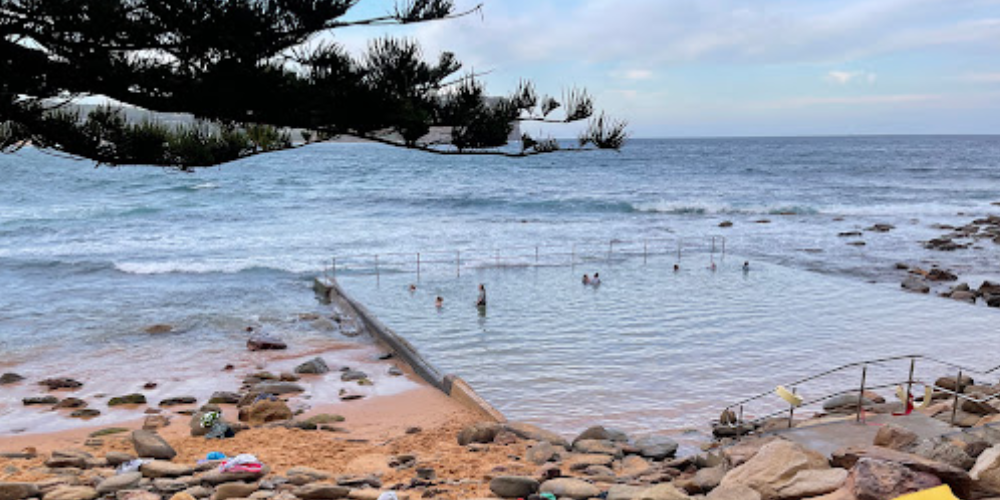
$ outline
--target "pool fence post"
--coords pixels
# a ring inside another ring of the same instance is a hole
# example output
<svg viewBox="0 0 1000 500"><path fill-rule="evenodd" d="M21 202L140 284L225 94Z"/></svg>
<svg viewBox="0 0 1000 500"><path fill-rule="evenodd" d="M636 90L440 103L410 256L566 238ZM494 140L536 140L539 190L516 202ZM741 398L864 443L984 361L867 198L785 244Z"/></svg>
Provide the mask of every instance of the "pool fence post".
<svg viewBox="0 0 1000 500"><path fill-rule="evenodd" d="M856 420L858 423L862 422L863 408L863 396L865 389L867 368L867 364L863 365L860 388L857 401L858 409Z"/></svg>
<svg viewBox="0 0 1000 500"><path fill-rule="evenodd" d="M535 261L537 265L539 261L539 248L537 244L535 247Z"/></svg>
<svg viewBox="0 0 1000 500"><path fill-rule="evenodd" d="M612 256L613 248L613 244L614 240L610 240L609 243L608 259L609 263L610 263Z"/></svg>
<svg viewBox="0 0 1000 500"><path fill-rule="evenodd" d="M954 428L958 408L959 390L961 387L962 370L960 368L954 386L954 392L953 405L951 414L950 425Z"/></svg>
<svg viewBox="0 0 1000 500"><path fill-rule="evenodd" d="M336 264L336 260L335 256L332 260L332 274L336 279L336 271L337 269Z"/></svg>
<svg viewBox="0 0 1000 500"><path fill-rule="evenodd" d="M375 265L375 269L377 280L378 283L380 281L379 262L379 258L378 254L375 254L374 259Z"/></svg>
<svg viewBox="0 0 1000 500"><path fill-rule="evenodd" d="M461 275L460 268L461 270L461 260L460 251L456 251L456 274L459 279Z"/></svg>
<svg viewBox="0 0 1000 500"><path fill-rule="evenodd" d="M644 238L643 243L643 250L644 266L647 262L647 260L648 244L647 242Z"/></svg>
<svg viewBox="0 0 1000 500"><path fill-rule="evenodd" d="M421 269L421 256L419 252L416 255L417 275L417 280L420 281Z"/></svg>

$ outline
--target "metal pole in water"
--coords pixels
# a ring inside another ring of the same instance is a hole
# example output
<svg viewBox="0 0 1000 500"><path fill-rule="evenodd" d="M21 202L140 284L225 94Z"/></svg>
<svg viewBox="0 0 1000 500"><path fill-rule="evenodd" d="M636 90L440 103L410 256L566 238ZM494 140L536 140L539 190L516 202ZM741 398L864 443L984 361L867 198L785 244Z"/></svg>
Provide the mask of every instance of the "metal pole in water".
<svg viewBox="0 0 1000 500"><path fill-rule="evenodd" d="M377 254L374 256L375 264L375 269L377 278L380 278L379 265L379 257Z"/></svg>
<svg viewBox="0 0 1000 500"><path fill-rule="evenodd" d="M461 275L460 271L461 267L461 262L460 251L456 251L456 269L457 277L461 278L460 277Z"/></svg>
<svg viewBox="0 0 1000 500"><path fill-rule="evenodd" d="M417 266L417 274L418 282L420 279L421 269L421 260L420 253L416 253L417 262L416 260Z"/></svg>
<svg viewBox="0 0 1000 500"><path fill-rule="evenodd" d="M574 244L572 245L571 256L571 267L575 267L575 249L576 245Z"/></svg>
<svg viewBox="0 0 1000 500"><path fill-rule="evenodd" d="M536 265L539 261L539 248L536 244L535 249L535 255Z"/></svg>
<svg viewBox="0 0 1000 500"><path fill-rule="evenodd" d="M726 252L726 238L724 237L722 237L722 242L721 240L722 246L722 255L725 256Z"/></svg>
<svg viewBox="0 0 1000 500"><path fill-rule="evenodd" d="M612 256L613 248L613 240L609 242L608 261L610 262Z"/></svg>
<svg viewBox="0 0 1000 500"><path fill-rule="evenodd" d="M907 401L904 401L904 409L908 403L909 405L909 400L912 386L915 367L915 358L911 358L911 360L907 385L906 394Z"/></svg>
<svg viewBox="0 0 1000 500"><path fill-rule="evenodd" d="M336 276L336 269L337 271L336 262L336 258L333 258L332 261L332 273L335 278Z"/></svg>
<svg viewBox="0 0 1000 500"><path fill-rule="evenodd" d="M737 421L737 426L736 433L737 441L740 441L741 436L743 428L743 423L744 405L741 404L739 410L739 415Z"/></svg>
<svg viewBox="0 0 1000 500"><path fill-rule="evenodd" d="M856 421L860 423L862 418L863 408L863 394L865 389L866 377L867 365L863 365L863 369L862 373L861 382L858 398L858 412L857 416Z"/></svg>
<svg viewBox="0 0 1000 500"><path fill-rule="evenodd" d="M680 260L682 256L681 246L682 244L680 239L678 239L677 254L677 259Z"/></svg>
<svg viewBox="0 0 1000 500"><path fill-rule="evenodd" d="M958 408L959 390L961 386L962 371L960 368L958 372L958 376L956 379L954 387L954 394L953 405L950 423L951 427L955 425L955 421Z"/></svg>
<svg viewBox="0 0 1000 500"><path fill-rule="evenodd" d="M711 253L714 254L716 250L716 238L717 237L713 236L711 241L712 241Z"/></svg>
<svg viewBox="0 0 1000 500"><path fill-rule="evenodd" d="M644 264L648 263L647 262L647 242L645 239L643 242L643 250Z"/></svg>

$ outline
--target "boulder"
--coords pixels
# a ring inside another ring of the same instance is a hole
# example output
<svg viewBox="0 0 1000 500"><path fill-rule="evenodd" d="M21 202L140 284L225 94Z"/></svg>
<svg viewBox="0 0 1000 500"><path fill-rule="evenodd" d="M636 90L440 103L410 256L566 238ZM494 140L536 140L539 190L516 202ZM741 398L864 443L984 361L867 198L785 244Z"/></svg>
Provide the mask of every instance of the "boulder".
<svg viewBox="0 0 1000 500"><path fill-rule="evenodd" d="M479 443L484 444L493 442L497 435L502 429L501 425L495 422L479 422L468 426L461 430L457 436L458 445L465 446L474 443Z"/></svg>
<svg viewBox="0 0 1000 500"><path fill-rule="evenodd" d="M721 466L699 469L691 478L678 483L688 494L704 494L709 492L719 486L726 473L726 469Z"/></svg>
<svg viewBox="0 0 1000 500"><path fill-rule="evenodd" d="M136 458L135 456L127 453L114 451L110 451L105 454L105 459L109 466L116 467L124 463L126 463Z"/></svg>
<svg viewBox="0 0 1000 500"><path fill-rule="evenodd" d="M216 391L211 396L208 402L209 405L230 404L236 404L240 402L241 396L237 393L225 391Z"/></svg>
<svg viewBox="0 0 1000 500"><path fill-rule="evenodd" d="M94 409L80 409L72 412L69 416L72 418L78 418L87 419L96 417L101 415L101 411Z"/></svg>
<svg viewBox="0 0 1000 500"><path fill-rule="evenodd" d="M588 467L596 465L603 466L610 466L613 461L613 457L609 455L599 454L574 454L563 458L562 465L572 471L582 471Z"/></svg>
<svg viewBox="0 0 1000 500"><path fill-rule="evenodd" d="M632 500L638 498L641 493L648 488L643 486L621 485L613 485L608 491L606 500Z"/></svg>
<svg viewBox="0 0 1000 500"><path fill-rule="evenodd" d="M874 439L874 445L888 448L900 451L904 451L916 443L918 439L918 435L912 431L901 426L892 423L888 423L879 428Z"/></svg>
<svg viewBox="0 0 1000 500"><path fill-rule="evenodd" d="M191 396L179 396L162 400L159 404L159 406L164 407L176 406L181 405L194 404L198 401L195 397Z"/></svg>
<svg viewBox="0 0 1000 500"><path fill-rule="evenodd" d="M536 465L541 465L553 459L556 454L556 449L548 442L543 441L530 446L525 453L525 460Z"/></svg>
<svg viewBox="0 0 1000 500"><path fill-rule="evenodd" d="M943 483L948 484L956 495L962 498L968 497L971 487L971 479L966 471L947 464L928 459L917 455L874 446L852 446L836 450L831 456L830 463L836 467L851 469L862 458L870 458L880 461L894 462L904 466L916 472L926 472L939 478Z"/></svg>
<svg viewBox="0 0 1000 500"><path fill-rule="evenodd" d="M87 402L78 398L71 397L61 400L53 407L58 408L84 408L89 405Z"/></svg>
<svg viewBox="0 0 1000 500"><path fill-rule="evenodd" d="M924 280L915 276L909 276L902 282L901 287L906 290L918 293L929 293L931 287Z"/></svg>
<svg viewBox="0 0 1000 500"><path fill-rule="evenodd" d="M247 340L247 347L250 351L267 350L282 350L287 349L287 344L281 340L274 337L263 335L256 335Z"/></svg>
<svg viewBox="0 0 1000 500"><path fill-rule="evenodd" d="M62 377L60 378L51 378L42 380L37 384L44 386L49 390L68 389L74 389L82 387L82 383L74 379Z"/></svg>
<svg viewBox="0 0 1000 500"><path fill-rule="evenodd" d="M639 495L634 498L637 500L688 500L690 497L671 483L662 483L643 490Z"/></svg>
<svg viewBox="0 0 1000 500"><path fill-rule="evenodd" d="M761 500L760 494L756 491L746 486L739 484L732 484L728 485L723 485L713 490L706 496L706 500Z"/></svg>
<svg viewBox="0 0 1000 500"><path fill-rule="evenodd" d="M970 472L971 479L975 482L976 488L995 495L1000 494L1000 445L994 445L980 454Z"/></svg>
<svg viewBox="0 0 1000 500"><path fill-rule="evenodd" d="M313 483L298 488L293 492L297 497L303 500L326 500L343 498L348 496L350 489L339 485L324 483Z"/></svg>
<svg viewBox="0 0 1000 500"><path fill-rule="evenodd" d="M12 482L0 482L0 500L21 500L39 496L39 489L34 483Z"/></svg>
<svg viewBox="0 0 1000 500"><path fill-rule="evenodd" d="M523 439L528 439L538 441L544 441L568 449L570 448L569 442L557 434L540 428L531 424L515 422L504 424L503 428Z"/></svg>
<svg viewBox="0 0 1000 500"><path fill-rule="evenodd" d="M137 455L143 458L147 458L171 460L178 454L166 441L153 431L143 430L135 430L131 436L131 440Z"/></svg>
<svg viewBox="0 0 1000 500"><path fill-rule="evenodd" d="M745 463L754 457L765 446L773 442L782 440L780 438L774 436L746 439L734 445L722 450L722 455L724 460L730 467L735 468Z"/></svg>
<svg viewBox="0 0 1000 500"><path fill-rule="evenodd" d="M976 304L976 294L972 292L968 291L956 291L949 294L949 298L959 301L966 302L972 304Z"/></svg>
<svg viewBox="0 0 1000 500"><path fill-rule="evenodd" d="M97 493L103 495L116 492L123 489L131 489L137 487L142 479L142 474L138 472L129 472L109 477L100 482L96 489Z"/></svg>
<svg viewBox="0 0 1000 500"><path fill-rule="evenodd" d="M926 276L926 279L932 281L955 281L959 278L957 276L949 271L943 269L935 268L929 271Z"/></svg>
<svg viewBox="0 0 1000 500"><path fill-rule="evenodd" d="M278 395L304 392L305 388L298 384L290 382L270 381L257 384L253 387L253 391L262 394L273 394Z"/></svg>
<svg viewBox="0 0 1000 500"><path fill-rule="evenodd" d="M981 296L988 295L1000 295L1000 284L989 281L984 281L976 291L977 295Z"/></svg>
<svg viewBox="0 0 1000 500"><path fill-rule="evenodd" d="M251 425L260 425L271 422L289 420L294 416L292 411L284 401L272 401L267 399L258 401L252 405L241 409L239 417L241 421L245 421Z"/></svg>
<svg viewBox="0 0 1000 500"><path fill-rule="evenodd" d="M802 470L795 474L790 482L778 490L778 497L784 499L810 498L834 492L844 484L848 476L848 470L837 468L819 469Z"/></svg>
<svg viewBox="0 0 1000 500"><path fill-rule="evenodd" d="M59 399L54 396L48 395L46 396L40 396L30 397L22 399L22 403L26 406L41 405L54 405L58 403Z"/></svg>
<svg viewBox="0 0 1000 500"><path fill-rule="evenodd" d="M326 362L320 356L303 363L297 366L294 371L299 374L321 374L328 373L330 369Z"/></svg>
<svg viewBox="0 0 1000 500"><path fill-rule="evenodd" d="M153 487L157 492L164 493L175 493L180 492L188 488L189 485L184 479L157 478L153 480Z"/></svg>
<svg viewBox="0 0 1000 500"><path fill-rule="evenodd" d="M956 378L952 376L938 378L935 382L935 386L951 391L962 392L966 386L973 385L974 381L970 376L963 375L960 381L956 385Z"/></svg>
<svg viewBox="0 0 1000 500"><path fill-rule="evenodd" d="M490 490L499 497L504 498L524 498L538 491L540 485L538 481L531 477L517 476L499 476L492 479L489 484Z"/></svg>
<svg viewBox="0 0 1000 500"><path fill-rule="evenodd" d="M931 473L914 471L896 462L886 461L867 458L861 458L851 470L850 475L851 492L857 500L881 500L894 499L903 495L939 486L942 482Z"/></svg>
<svg viewBox="0 0 1000 500"><path fill-rule="evenodd" d="M147 402L146 398L143 394L135 393L126 395L113 397L108 401L108 406L131 405L144 404Z"/></svg>
<svg viewBox="0 0 1000 500"><path fill-rule="evenodd" d="M968 470L972 468L976 460L967 454L963 445L944 438L936 438L924 440L918 443L910 452L931 460L947 464L960 469Z"/></svg>
<svg viewBox="0 0 1000 500"><path fill-rule="evenodd" d="M621 431L613 429L609 429L603 426L597 425L587 429L577 436L573 441L574 446L578 441L589 440L600 440L620 442L626 442L629 440L627 435Z"/></svg>
<svg viewBox="0 0 1000 500"><path fill-rule="evenodd" d="M44 500L93 500L98 497L98 493L94 488L85 486L59 486L45 494L43 497Z"/></svg>
<svg viewBox="0 0 1000 500"><path fill-rule="evenodd" d="M596 486L583 480L570 478L557 478L546 481L540 485L539 491L543 493L551 493L558 498L569 498L577 500L583 500L599 496L601 492Z"/></svg>
<svg viewBox="0 0 1000 500"><path fill-rule="evenodd" d="M236 481L255 481L265 476L270 472L270 468L265 465L260 472L223 472L217 469L213 469L198 475L195 478L198 482L209 485L214 485Z"/></svg>
<svg viewBox="0 0 1000 500"><path fill-rule="evenodd" d="M635 447L639 449L639 453L641 456L655 460L662 460L675 455L678 448L678 443L666 436L647 436L639 439L635 441Z"/></svg>
<svg viewBox="0 0 1000 500"><path fill-rule="evenodd" d="M24 380L25 378L19 374L8 372L0 375L0 385L6 385L16 383Z"/></svg>
<svg viewBox="0 0 1000 500"><path fill-rule="evenodd" d="M588 439L584 440L574 441L573 446L574 451L587 454L602 454L614 456L621 456L622 450L611 441L605 440L592 440Z"/></svg>
<svg viewBox="0 0 1000 500"><path fill-rule="evenodd" d="M619 474L625 476L640 476L651 471L652 467L648 461L640 456L636 455L628 455L621 460L619 470Z"/></svg>
<svg viewBox="0 0 1000 500"><path fill-rule="evenodd" d="M193 468L183 464L179 464L163 460L154 460L142 465L140 469L142 476L150 478L169 478L187 476L193 474L194 470Z"/></svg>
<svg viewBox="0 0 1000 500"><path fill-rule="evenodd" d="M1000 414L1000 411L989 404L985 402L963 399L960 406L960 409L966 412L982 416L997 414ZM985 395L979 394L973 394L972 396L978 399L983 399Z"/></svg>
<svg viewBox="0 0 1000 500"><path fill-rule="evenodd" d="M788 486L797 473L804 470L822 470L829 469L829 464L824 456L799 444L786 441L775 441L763 446L756 455L744 464L729 472L722 481L722 485L742 484L756 490L764 500L778 498L778 491L782 488Z"/></svg>
<svg viewBox="0 0 1000 500"><path fill-rule="evenodd" d="M255 484L251 484L240 482L232 482L219 485L216 489L215 493L212 498L214 500L228 500L232 498L246 498L258 490L258 486Z"/></svg>

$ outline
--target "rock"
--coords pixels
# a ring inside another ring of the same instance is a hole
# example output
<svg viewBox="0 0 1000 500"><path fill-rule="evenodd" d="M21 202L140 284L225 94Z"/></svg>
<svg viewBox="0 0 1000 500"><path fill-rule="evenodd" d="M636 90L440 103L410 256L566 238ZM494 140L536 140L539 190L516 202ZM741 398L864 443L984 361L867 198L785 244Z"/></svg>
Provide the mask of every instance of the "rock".
<svg viewBox="0 0 1000 500"><path fill-rule="evenodd" d="M40 396L24 398L22 401L25 406L40 405L54 405L58 403L59 399L54 396L49 395L45 396Z"/></svg>
<svg viewBox="0 0 1000 500"><path fill-rule="evenodd" d="M573 441L574 446L578 441L589 440L600 440L620 442L626 442L629 440L627 435L624 432L613 429L609 429L599 425L590 427L577 436Z"/></svg>
<svg viewBox="0 0 1000 500"><path fill-rule="evenodd" d="M567 449L570 448L569 442L557 434L540 428L530 424L514 422L502 425L504 429L514 434L523 439L548 442L556 446L560 446Z"/></svg>
<svg viewBox="0 0 1000 500"><path fill-rule="evenodd" d="M213 393L207 404L217 405L220 404L236 404L240 401L241 397L239 394L226 391L218 391Z"/></svg>
<svg viewBox="0 0 1000 500"><path fill-rule="evenodd" d="M320 500L337 499L346 497L351 490L349 488L333 484L323 483L315 483L300 487L293 493L302 500Z"/></svg>
<svg viewBox="0 0 1000 500"><path fill-rule="evenodd" d="M299 374L323 374L329 372L330 368L322 358L317 357L309 361L303 363L297 366L294 371Z"/></svg>
<svg viewBox="0 0 1000 500"><path fill-rule="evenodd" d="M778 497L777 491L790 484L794 476L799 472L805 470L817 470L830 469L825 456L795 443L780 440L769 443L761 448L755 456L742 465L728 473L722 481L722 485L743 484L757 491L764 500Z"/></svg>
<svg viewBox="0 0 1000 500"><path fill-rule="evenodd" d="M888 448L899 451L904 451L916 443L918 439L918 435L908 429L892 423L888 423L879 428L874 439L874 445Z"/></svg>
<svg viewBox="0 0 1000 500"><path fill-rule="evenodd" d="M215 468L196 476L196 480L203 484L214 485L236 481L255 481L265 476L270 472L270 468L265 465L260 472L222 472Z"/></svg>
<svg viewBox="0 0 1000 500"><path fill-rule="evenodd" d="M294 467L288 470L285 475L290 478L297 477L301 477L308 478L310 482L325 480L330 478L330 474L310 467L298 466L299 467Z"/></svg>
<svg viewBox="0 0 1000 500"><path fill-rule="evenodd" d="M992 494L1000 494L1000 445L995 445L980 454L970 472L971 479L975 481L976 488Z"/></svg>
<svg viewBox="0 0 1000 500"><path fill-rule="evenodd" d="M15 373L8 372L0 375L0 385L6 385L16 383L25 380L25 377ZM19 483L8 483L11 484L21 484Z"/></svg>
<svg viewBox="0 0 1000 500"><path fill-rule="evenodd" d="M867 458L861 458L852 469L850 473L852 487L851 491L858 500L873 500L894 499L905 494L911 493L935 487L941 484L940 480L931 473L914 471L896 462L878 460Z"/></svg>
<svg viewBox="0 0 1000 500"><path fill-rule="evenodd" d="M331 424L344 422L346 420L343 416L339 415L323 413L323 414L314 415L313 417L308 418L305 422L317 425Z"/></svg>
<svg viewBox="0 0 1000 500"><path fill-rule="evenodd" d="M98 493L94 488L85 486L60 486L45 494L43 500L93 500L98 497Z"/></svg>
<svg viewBox="0 0 1000 500"><path fill-rule="evenodd" d="M138 456L144 458L149 458L171 460L177 455L176 451L164 440L155 432L146 430L136 430L131 434L132 443Z"/></svg>
<svg viewBox="0 0 1000 500"><path fill-rule="evenodd" d="M837 468L830 469L820 469L802 470L796 473L790 482L778 490L778 497L784 499L810 498L833 492L841 488L848 476L848 470Z"/></svg>
<svg viewBox="0 0 1000 500"><path fill-rule="evenodd" d="M858 394L849 394L843 394L826 400L823 404L823 409L829 412L840 411L847 411L856 412L859 398L858 399ZM872 406L875 402L863 397L861 399L862 406L866 408Z"/></svg>
<svg viewBox="0 0 1000 500"><path fill-rule="evenodd" d="M169 426L171 420L169 417L161 415L150 415L145 418L143 424L143 430L157 430Z"/></svg>
<svg viewBox="0 0 1000 500"><path fill-rule="evenodd" d="M678 446L677 442L665 436L649 436L635 440L635 445L639 450L639 454L646 458L650 458L654 460L662 460L666 458L674 456L677 450Z"/></svg>
<svg viewBox="0 0 1000 500"><path fill-rule="evenodd" d="M963 375L956 388L956 380L954 376L942 377L935 381L934 385L943 389L952 391L961 392L968 386L974 384L974 381L971 377Z"/></svg>
<svg viewBox="0 0 1000 500"><path fill-rule="evenodd" d="M648 488L642 486L620 485L613 485L608 491L606 500L632 500L639 497L640 494Z"/></svg>
<svg viewBox="0 0 1000 500"><path fill-rule="evenodd" d="M977 295L981 296L988 295L1000 295L1000 284L989 281L984 281L977 290Z"/></svg>
<svg viewBox="0 0 1000 500"><path fill-rule="evenodd" d="M541 465L553 459L556 454L556 449L548 442L543 441L530 446L525 453L525 460L536 465Z"/></svg>
<svg viewBox="0 0 1000 500"><path fill-rule="evenodd" d="M558 498L571 498L577 500L583 500L596 497L600 494L600 490L592 484L582 480L570 478L557 478L546 481L540 485L539 491L543 493L552 493Z"/></svg>
<svg viewBox="0 0 1000 500"><path fill-rule="evenodd" d="M188 488L189 484L183 479L178 479L158 478L153 480L153 486L156 491L163 493L175 493L180 492Z"/></svg>
<svg viewBox="0 0 1000 500"><path fill-rule="evenodd" d="M191 488L185 491L174 494L169 500L196 500L196 498L203 498L207 497L211 495L211 491L201 487L194 487L196 488ZM198 493L204 493L203 495L197 496L192 494L192 490L199 490Z"/></svg>
<svg viewBox="0 0 1000 500"><path fill-rule="evenodd" d="M62 400L58 402L55 406L55 408L84 408L89 404L82 399L70 397Z"/></svg>
<svg viewBox="0 0 1000 500"><path fill-rule="evenodd" d="M88 455L84 455L77 453L70 452L67 449L67 452L53 452L52 456L45 462L45 466L51 468L76 468L83 469L87 468L87 461Z"/></svg>
<svg viewBox="0 0 1000 500"><path fill-rule="evenodd" d="M128 490L119 490L115 495L115 500L162 500L159 494L148 491L136 489L132 489Z"/></svg>
<svg viewBox="0 0 1000 500"><path fill-rule="evenodd" d="M963 399L960 407L962 411L982 416L991 415L1000 413L1000 410L997 409L985 402L980 402L971 400ZM984 397L980 394L975 394L974 397L979 398Z"/></svg>
<svg viewBox="0 0 1000 500"><path fill-rule="evenodd" d="M33 497L38 497L40 493L38 488L34 483L12 482L0 482L0 500L21 500Z"/></svg>
<svg viewBox="0 0 1000 500"><path fill-rule="evenodd" d="M927 459L917 455L874 446L853 446L836 450L831 456L830 462L833 466L850 469L862 458L871 458L878 461L894 462L904 466L916 472L926 472L939 478L943 483L948 484L956 495L962 498L968 497L971 487L971 479L966 471L947 464Z"/></svg>
<svg viewBox="0 0 1000 500"><path fill-rule="evenodd" d="M241 409L240 414L240 420L248 423L251 425L260 425L271 422L289 420L294 416L292 411L284 401L272 401L267 399L258 401L252 405Z"/></svg>
<svg viewBox="0 0 1000 500"><path fill-rule="evenodd" d="M197 402L196 398L192 396L180 396L178 397L174 397L162 400L159 404L160 407L166 407L182 405L193 404Z"/></svg>
<svg viewBox="0 0 1000 500"><path fill-rule="evenodd" d="M216 489L215 494L212 496L213 500L227 500L233 498L246 498L258 490L258 486L255 484L249 484L241 482L232 482L219 485Z"/></svg>
<svg viewBox="0 0 1000 500"><path fill-rule="evenodd" d="M964 446L943 438L923 440L915 446L910 452L928 459L947 464L960 469L967 470L972 468L975 463L975 459L968 455L965 451Z"/></svg>
<svg viewBox="0 0 1000 500"><path fill-rule="evenodd" d="M106 453L104 458L107 462L109 466L114 467L118 467L117 466L135 459L135 456L127 453L114 451L109 451L111 452Z"/></svg>
<svg viewBox="0 0 1000 500"><path fill-rule="evenodd" d="M718 487L727 472L724 466L717 466L708 468L700 469L690 478L686 480L677 482L688 494L705 494Z"/></svg>
<svg viewBox="0 0 1000 500"><path fill-rule="evenodd" d="M966 291L955 291L950 293L949 298L958 301L966 302L972 304L976 304L976 294L972 292Z"/></svg>
<svg viewBox="0 0 1000 500"><path fill-rule="evenodd" d="M930 287L925 281L915 276L909 276L902 282L901 287L909 291L920 293L929 293Z"/></svg>
<svg viewBox="0 0 1000 500"><path fill-rule="evenodd" d="M718 227L723 228L728 228L733 226L733 222L731 221L723 221L718 224Z"/></svg>
<svg viewBox="0 0 1000 500"><path fill-rule="evenodd" d="M458 445L465 446L474 443L492 443L502 428L499 423L491 422L479 422L463 428L457 436Z"/></svg>
<svg viewBox="0 0 1000 500"><path fill-rule="evenodd" d="M74 389L82 387L83 383L71 378L51 378L40 381L38 384L46 387L50 390L67 389Z"/></svg>
<svg viewBox="0 0 1000 500"><path fill-rule="evenodd" d="M633 477L645 474L652 470L652 467L647 460L637 455L629 455L624 457L620 463L619 470L620 475Z"/></svg>
<svg viewBox="0 0 1000 500"><path fill-rule="evenodd" d="M614 456L621 456L622 450L611 441L605 440L596 440L586 439L584 440L574 441L573 446L574 451L587 454L602 454Z"/></svg>
<svg viewBox="0 0 1000 500"><path fill-rule="evenodd" d="M138 472L129 472L123 474L112 476L100 482L96 489L97 493L102 495L115 492L124 489L131 489L137 487L142 478L142 474Z"/></svg>
<svg viewBox="0 0 1000 500"><path fill-rule="evenodd" d="M706 500L761 500L760 494L756 491L746 486L739 484L733 484L729 485L723 485L713 490L706 496Z"/></svg>
<svg viewBox="0 0 1000 500"><path fill-rule="evenodd" d="M166 324L154 324L144 329L145 333L150 334L162 334L169 333L173 331L173 326Z"/></svg>
<svg viewBox="0 0 1000 500"><path fill-rule="evenodd" d="M395 366L389 368L387 373L391 376L396 377L403 376L404 374L402 370Z"/></svg>
<svg viewBox="0 0 1000 500"><path fill-rule="evenodd" d="M872 226L865 229L866 231L873 232L878 232L883 233L888 232L895 228L895 226L888 224L883 224L875 224Z"/></svg>
<svg viewBox="0 0 1000 500"><path fill-rule="evenodd" d="M492 479L489 484L490 490L499 497L504 498L522 498L532 494L538 491L540 485L538 481L531 477L515 476L500 476Z"/></svg>
<svg viewBox="0 0 1000 500"><path fill-rule="evenodd" d="M567 468L573 471L580 471L594 465L607 466L611 465L614 459L610 455L598 454L573 454L563 459L562 465Z"/></svg>
<svg viewBox="0 0 1000 500"><path fill-rule="evenodd" d="M926 276L926 279L930 281L955 281L959 278L957 276L949 271L937 268L934 268L929 271Z"/></svg>
<svg viewBox="0 0 1000 500"><path fill-rule="evenodd" d="M270 336L262 335L257 335L247 340L247 347L250 351L267 350L282 350L287 349L287 344L279 339Z"/></svg>
<svg viewBox="0 0 1000 500"><path fill-rule="evenodd" d="M82 409L71 412L69 416L73 418L80 418L87 419L96 417L102 414L100 411L95 409Z"/></svg>
<svg viewBox="0 0 1000 500"><path fill-rule="evenodd" d="M838 233L838 237L860 237L863 235L862 232L858 231L849 231L845 232L842 232Z"/></svg>
<svg viewBox="0 0 1000 500"><path fill-rule="evenodd" d="M348 370L343 372L341 376L341 381L358 381L368 379L368 375L362 371L356 370Z"/></svg>
<svg viewBox="0 0 1000 500"><path fill-rule="evenodd" d="M270 381L257 384L253 387L253 391L263 394L271 394L278 395L304 392L305 388L300 385L290 382Z"/></svg>
<svg viewBox="0 0 1000 500"><path fill-rule="evenodd" d="M111 398L108 402L108 406L113 406L137 404L144 404L147 402L146 398L143 394L135 393Z"/></svg>
<svg viewBox="0 0 1000 500"><path fill-rule="evenodd" d="M638 496L634 497L637 500L688 500L690 497L671 483L663 483L647 488L641 491Z"/></svg>
<svg viewBox="0 0 1000 500"><path fill-rule="evenodd" d="M163 460L154 460L142 465L139 470L144 477L153 478L169 478L187 476L193 474L194 470L193 468L183 464L178 464Z"/></svg>
<svg viewBox="0 0 1000 500"><path fill-rule="evenodd" d="M862 246L866 246L866 242L864 241L851 241L853 242L849 242L846 244L853 246L858 246L858 247Z"/></svg>

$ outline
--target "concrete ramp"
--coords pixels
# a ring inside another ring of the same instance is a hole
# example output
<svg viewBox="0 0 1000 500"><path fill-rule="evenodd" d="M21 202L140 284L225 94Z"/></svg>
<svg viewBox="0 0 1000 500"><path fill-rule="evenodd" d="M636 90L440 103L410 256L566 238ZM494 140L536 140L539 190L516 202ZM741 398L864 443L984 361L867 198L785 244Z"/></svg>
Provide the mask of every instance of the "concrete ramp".
<svg viewBox="0 0 1000 500"><path fill-rule="evenodd" d="M848 446L871 445L880 427L888 423L892 423L913 431L921 438L933 438L953 433L957 430L946 423L915 412L907 416L893 416L889 414L871 414L862 422L856 422L855 416L849 416L840 421L828 422L776 431L768 435L778 435L829 456L837 449Z"/></svg>

